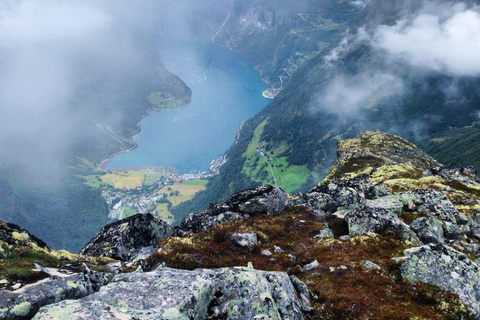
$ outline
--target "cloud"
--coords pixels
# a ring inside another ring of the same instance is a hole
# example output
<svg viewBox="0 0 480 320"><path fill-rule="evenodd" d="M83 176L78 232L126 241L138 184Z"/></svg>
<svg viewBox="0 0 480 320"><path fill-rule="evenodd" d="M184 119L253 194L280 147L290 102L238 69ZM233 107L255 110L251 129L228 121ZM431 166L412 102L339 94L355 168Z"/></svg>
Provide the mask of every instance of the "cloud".
<svg viewBox="0 0 480 320"><path fill-rule="evenodd" d="M350 5L356 6L360 8L364 8L371 0L354 0L350 2L352 4Z"/></svg>
<svg viewBox="0 0 480 320"><path fill-rule="evenodd" d="M152 67L152 53L150 47L142 45L142 41L132 26L134 17L126 14L127 2L117 4L124 9L114 12L106 1L74 1L40 0L0 1L0 167L15 164L27 168L24 173L28 180L37 175L41 181L46 176L60 175L66 159L78 144L99 137L91 132L96 123L115 129L116 124L120 124L124 116L119 110L119 105L138 96L138 83L149 85L150 75L144 71L146 66Z"/></svg>
<svg viewBox="0 0 480 320"><path fill-rule="evenodd" d="M348 77L344 75L338 75L330 81L324 90L312 100L311 109L316 110L321 110L343 116L353 115L359 111L370 106L384 98L397 94L401 94L403 90L403 82L397 77L393 75L376 72L365 72L352 77Z"/></svg>
<svg viewBox="0 0 480 320"><path fill-rule="evenodd" d="M480 10L478 6L468 7L464 4L457 4L444 7L439 10L434 9L430 6L422 11L412 19L404 19L392 26L382 26L378 28L374 36L372 43L375 48L382 49L395 58L400 59L414 66L424 68L457 76L480 76Z"/></svg>

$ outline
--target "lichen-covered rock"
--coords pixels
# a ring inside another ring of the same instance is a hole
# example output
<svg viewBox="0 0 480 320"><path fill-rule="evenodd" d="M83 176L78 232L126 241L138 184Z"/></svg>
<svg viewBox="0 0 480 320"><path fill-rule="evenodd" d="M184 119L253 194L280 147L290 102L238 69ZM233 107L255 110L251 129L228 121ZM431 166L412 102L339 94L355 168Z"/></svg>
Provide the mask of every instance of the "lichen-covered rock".
<svg viewBox="0 0 480 320"><path fill-rule="evenodd" d="M31 319L39 309L40 307L59 302L68 299L78 299L91 294L98 290L108 282L108 278L100 273L88 269L83 273L78 273L70 276L53 278L46 279L34 284L28 285L20 289L14 291L4 290L0 290L0 319L8 320L11 319Z"/></svg>
<svg viewBox="0 0 480 320"><path fill-rule="evenodd" d="M371 232L378 233L382 233L388 230L391 230L405 239L410 241L413 245L418 245L422 244L420 240L414 232L403 222L396 216L387 210L382 208L373 208L365 207L365 209L347 212L344 219L348 222L349 234L351 236L365 234Z"/></svg>
<svg viewBox="0 0 480 320"><path fill-rule="evenodd" d="M437 244L442 244L445 242L444 237L442 226L442 222L436 218L428 217L422 217L417 219L410 224L410 228L415 232L423 243L426 244L432 243Z"/></svg>
<svg viewBox="0 0 480 320"><path fill-rule="evenodd" d="M5 243L9 245L23 245L36 246L47 250L51 249L46 243L25 229L17 225L0 221L0 241Z"/></svg>
<svg viewBox="0 0 480 320"><path fill-rule="evenodd" d="M415 168L421 169L420 174L423 169L428 169L434 167L439 166L438 162L433 159L420 149L408 141L397 136L387 134L380 132L367 131L361 133L358 137L351 139L339 141L337 145L337 159L332 166L327 176L326 180L341 179L351 179L363 174L370 174L377 168L383 165L407 164Z"/></svg>
<svg viewBox="0 0 480 320"><path fill-rule="evenodd" d="M200 213L193 214L185 218L181 223L177 230L179 236L184 236L192 233L196 233L210 228L221 223L236 220L241 220L257 214L271 214L283 211L287 202L287 195L282 189L268 185L264 185L259 187L238 192L228 197L224 203L212 203L207 210Z"/></svg>
<svg viewBox="0 0 480 320"><path fill-rule="evenodd" d="M168 223L161 219L156 218L149 214L138 214L128 218L120 220L105 226L80 252L80 254L92 256L103 256L126 261L136 255L136 253L144 247L156 246L159 241L165 238L175 235L175 231Z"/></svg>
<svg viewBox="0 0 480 320"><path fill-rule="evenodd" d="M394 195L391 195L383 197L373 200L366 200L366 207L371 208L378 208L383 209L397 216L401 216L402 213L404 209L404 204L400 198L398 196Z"/></svg>
<svg viewBox="0 0 480 320"><path fill-rule="evenodd" d="M258 244L258 239L256 234L254 233L235 233L230 236L232 243L249 251L252 251L254 247Z"/></svg>
<svg viewBox="0 0 480 320"><path fill-rule="evenodd" d="M444 221L456 223L456 216L459 215L459 212L445 194L439 191L434 190L430 189L422 189L418 190L412 190L408 192L412 194L417 198L414 201L415 206L414 210L419 212L423 212L428 213L434 217L437 217Z"/></svg>
<svg viewBox="0 0 480 320"><path fill-rule="evenodd" d="M406 250L406 258L400 269L403 277L413 284L418 281L432 284L449 291L456 293L459 297L469 308L474 314L476 319L480 319L480 267L464 254L444 245L434 245L432 244Z"/></svg>
<svg viewBox="0 0 480 320"><path fill-rule="evenodd" d="M200 269L190 271L166 268L160 268L151 272L116 275L110 284L101 288L99 292L79 300L64 301L42 308L33 319L59 319L66 318L74 320L99 319L174 319L263 319L302 319L302 303L298 298L293 285L287 274L282 272L266 272L246 268Z"/></svg>

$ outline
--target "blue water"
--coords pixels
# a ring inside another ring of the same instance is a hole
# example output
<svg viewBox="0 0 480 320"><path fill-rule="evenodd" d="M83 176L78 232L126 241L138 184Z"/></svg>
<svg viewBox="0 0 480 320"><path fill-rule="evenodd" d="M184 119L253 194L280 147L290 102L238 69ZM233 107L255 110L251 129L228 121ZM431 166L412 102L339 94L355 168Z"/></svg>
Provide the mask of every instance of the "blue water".
<svg viewBox="0 0 480 320"><path fill-rule="evenodd" d="M190 41L164 44L159 43L157 49L166 69L180 77L193 91L192 102L185 108L158 112L150 115L143 119L141 125L142 131L134 137L138 144L137 148L127 153L120 154L107 163L106 168L113 169L166 166L173 167L181 173L187 173L193 170L203 171L207 169L210 162L223 154L233 142L239 125L244 121L262 110L269 100L262 97L262 91L268 88L253 67L248 64L246 60L235 53L216 46Z"/></svg>

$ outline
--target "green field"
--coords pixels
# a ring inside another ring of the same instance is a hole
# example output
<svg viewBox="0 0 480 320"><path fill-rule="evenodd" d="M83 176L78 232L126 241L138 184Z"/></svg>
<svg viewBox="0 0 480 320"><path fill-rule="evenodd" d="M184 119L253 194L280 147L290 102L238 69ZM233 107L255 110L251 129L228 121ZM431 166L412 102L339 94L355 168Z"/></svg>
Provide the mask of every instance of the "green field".
<svg viewBox="0 0 480 320"><path fill-rule="evenodd" d="M86 184L93 187L100 188L102 184L110 185L110 186L121 189L132 189L146 185L151 185L161 177L161 173L152 169L143 169L141 170L133 170L113 171L109 173L102 175L95 175L83 176L86 180Z"/></svg>

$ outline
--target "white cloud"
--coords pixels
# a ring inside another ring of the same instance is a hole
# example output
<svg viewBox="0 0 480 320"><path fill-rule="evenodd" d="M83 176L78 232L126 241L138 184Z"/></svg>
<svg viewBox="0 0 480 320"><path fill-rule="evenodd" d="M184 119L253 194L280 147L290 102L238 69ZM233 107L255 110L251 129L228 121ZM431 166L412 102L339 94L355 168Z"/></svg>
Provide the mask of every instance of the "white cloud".
<svg viewBox="0 0 480 320"><path fill-rule="evenodd" d="M344 116L353 114L364 108L374 104L382 99L395 94L401 94L403 90L403 82L397 77L393 75L370 72L366 72L352 77L347 77L343 75L339 75L332 79L322 93L317 96L312 100L311 107L313 111L318 110L328 111L332 113Z"/></svg>
<svg viewBox="0 0 480 320"><path fill-rule="evenodd" d="M402 59L414 66L431 69L459 76L480 76L480 14L478 6L469 8L462 4L457 4L439 12L422 12L411 21L403 20L392 26L382 26L378 28L372 42L374 47L383 49L396 58Z"/></svg>

